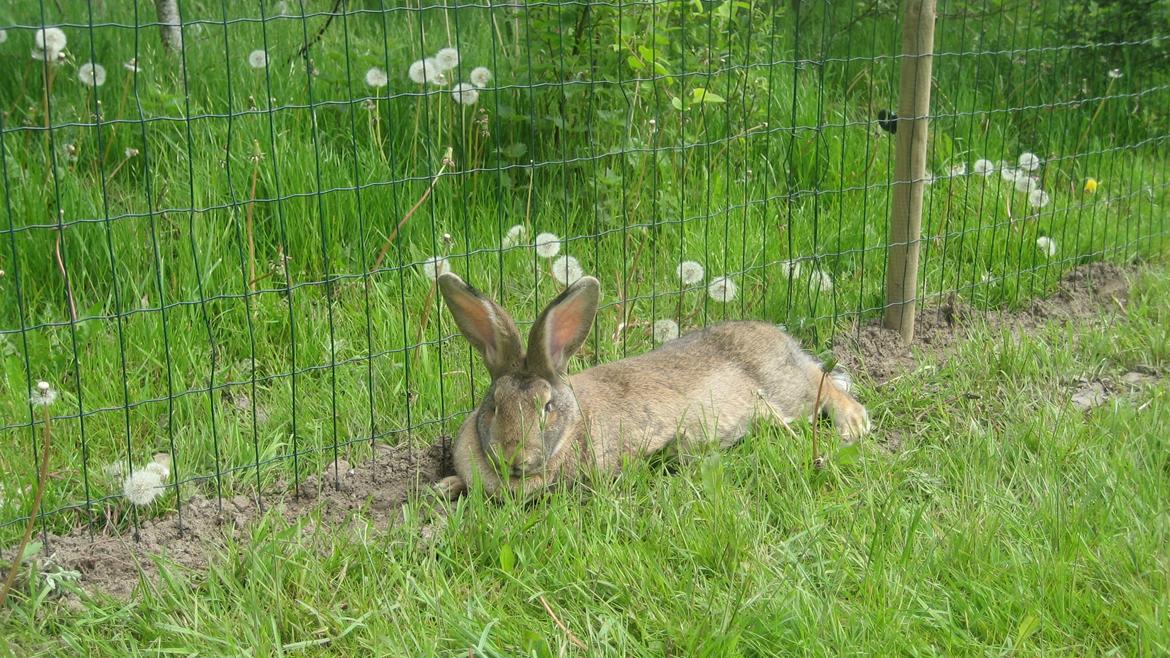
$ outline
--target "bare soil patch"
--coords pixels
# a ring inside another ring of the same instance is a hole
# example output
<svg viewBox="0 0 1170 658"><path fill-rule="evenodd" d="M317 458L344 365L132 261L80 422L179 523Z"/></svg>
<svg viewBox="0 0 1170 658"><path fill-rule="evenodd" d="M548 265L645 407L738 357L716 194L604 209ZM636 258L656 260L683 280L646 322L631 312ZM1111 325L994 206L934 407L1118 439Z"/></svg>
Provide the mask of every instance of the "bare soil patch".
<svg viewBox="0 0 1170 658"><path fill-rule="evenodd" d="M893 378L914 369L919 359L935 362L945 360L948 350L978 328L1027 332L1054 321L1084 321L1100 316L1103 311L1122 311L1128 298L1131 279L1138 270L1102 262L1084 265L1070 271L1062 278L1054 295L1032 301L1024 309L1004 311L981 311L954 297L937 306L928 306L919 313L913 350L905 344L898 333L882 328L879 323L868 323L838 337L834 346L841 364L855 374L869 379L879 386Z"/></svg>
<svg viewBox="0 0 1170 658"><path fill-rule="evenodd" d="M205 570L212 555L229 538L245 540L248 525L271 507L292 523L318 512L322 523L338 528L343 527L357 514L378 530L401 521L403 504L449 471L441 444L423 448L378 446L372 458L356 466L339 459L336 474L332 465L324 473L304 479L297 495L273 494L262 497L263 508L254 497L240 495L221 499L198 497L184 500L179 513L142 521L135 533L104 529L92 536L86 526L64 535L49 535L41 565L50 571L77 571L80 575L80 586L85 592L108 594L121 599L129 599L142 578L154 583L159 575L159 561L196 574ZM277 491L287 492L290 487L276 486Z"/></svg>

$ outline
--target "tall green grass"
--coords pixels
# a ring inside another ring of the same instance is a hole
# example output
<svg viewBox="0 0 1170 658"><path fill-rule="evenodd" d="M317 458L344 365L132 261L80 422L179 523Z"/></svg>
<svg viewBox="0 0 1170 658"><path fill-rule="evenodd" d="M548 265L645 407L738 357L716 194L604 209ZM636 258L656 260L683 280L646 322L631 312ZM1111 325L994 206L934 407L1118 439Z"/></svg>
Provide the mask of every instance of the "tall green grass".
<svg viewBox="0 0 1170 658"><path fill-rule="evenodd" d="M299 479L341 450L360 452L368 439L426 442L454 431L485 377L453 329L420 266L433 255L447 256L454 271L503 300L524 326L559 288L545 262L528 247L500 249L501 238L514 223L564 238L563 249L604 282L605 303L582 364L649 349L653 320L672 317L686 329L723 318L754 317L783 322L812 347L822 347L846 319L871 317L881 307L893 141L871 122L878 108L896 106L898 24L888 12L675 2L593 7L558 2L521 7L354 4L325 30L305 63L296 52L324 24L326 4L268 3L186 2L183 56L161 50L149 5L71 1L4 8L8 39L0 45L4 200L0 252L4 395L0 399L0 479L11 492L33 485L34 428L26 391L42 378L61 390L48 509L119 494L101 470L115 460L142 462L155 450L174 452L183 496ZM1096 58L1111 50L1045 43L1047 15L1037 6L948 14L940 20L930 169L938 178L927 190L921 293L929 300L954 291L984 305L1008 303L1042 292L1071 264L1102 258L1129 259L1163 252L1166 227L1166 73ZM413 84L406 75L410 63L449 45L460 49L459 81L481 64L495 75L472 108L455 104L447 89ZM1014 162L1023 150L1039 154L1050 205L1034 210L1009 182L971 174L976 158ZM681 260L699 260L711 277L731 276L741 292L727 305L679 284L674 271ZM50 69L28 57L34 26L65 24L69 61ZM16 537L21 503L9 494L0 508L0 538ZM380 268L371 271L387 236L432 184L433 191L399 233ZM91 59L107 67L108 81L94 90L79 83L76 66ZM386 70L391 84L376 90L363 81L371 66ZM1035 245L1039 236L1055 238L1059 251L1049 258ZM256 48L268 52L266 69L247 63ZM831 277L832 288L814 285L818 269ZM1095 195L1083 191L1088 176L1102 181ZM435 179L449 148L455 165ZM142 70L133 75L121 65L133 57ZM799 261L802 273L790 279L788 261ZM65 514L55 528L86 518ZM962 163L967 175L943 176Z"/></svg>

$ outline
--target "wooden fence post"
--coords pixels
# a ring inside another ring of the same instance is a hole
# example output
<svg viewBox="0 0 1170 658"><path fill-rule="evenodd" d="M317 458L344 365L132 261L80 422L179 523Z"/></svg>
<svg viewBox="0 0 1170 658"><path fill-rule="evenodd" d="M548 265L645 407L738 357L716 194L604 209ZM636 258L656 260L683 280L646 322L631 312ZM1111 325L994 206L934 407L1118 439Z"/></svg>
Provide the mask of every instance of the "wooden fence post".
<svg viewBox="0 0 1170 658"><path fill-rule="evenodd" d="M904 3L894 178L887 261L884 324L886 328L899 330L904 341L909 344L914 338L918 263L919 259L921 219L925 181L928 123L932 74L932 60L936 6L935 0L908 0Z"/></svg>

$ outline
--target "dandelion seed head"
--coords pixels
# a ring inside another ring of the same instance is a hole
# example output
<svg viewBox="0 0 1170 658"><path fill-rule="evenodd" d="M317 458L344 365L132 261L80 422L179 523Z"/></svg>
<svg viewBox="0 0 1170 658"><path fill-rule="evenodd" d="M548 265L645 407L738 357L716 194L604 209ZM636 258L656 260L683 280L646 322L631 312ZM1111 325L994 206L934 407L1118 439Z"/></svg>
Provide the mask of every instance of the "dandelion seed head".
<svg viewBox="0 0 1170 658"><path fill-rule="evenodd" d="M784 277L790 279L795 278L800 276L802 270L800 261L795 260L780 261L780 270Z"/></svg>
<svg viewBox="0 0 1170 658"><path fill-rule="evenodd" d="M522 225L513 225L507 232L501 241L501 245L502 249L508 249L519 245L523 240L528 230Z"/></svg>
<svg viewBox="0 0 1170 658"><path fill-rule="evenodd" d="M46 381L39 381L32 390L28 400L33 407L46 407L52 405L57 399L58 395L55 389Z"/></svg>
<svg viewBox="0 0 1170 658"><path fill-rule="evenodd" d="M78 67L78 78L83 85L90 87L101 87L106 81L106 70L102 65L91 62L87 62Z"/></svg>
<svg viewBox="0 0 1170 658"><path fill-rule="evenodd" d="M967 174L967 166L965 162L961 162L951 166L948 170L948 177L960 177Z"/></svg>
<svg viewBox="0 0 1170 658"><path fill-rule="evenodd" d="M36 48L31 51L31 58L34 60L47 62L53 64L59 63L64 57L63 51L47 50Z"/></svg>
<svg viewBox="0 0 1170 658"><path fill-rule="evenodd" d="M975 173L984 177L989 176L996 171L996 167L994 163L987 159L978 159L974 164L973 168Z"/></svg>
<svg viewBox="0 0 1170 658"><path fill-rule="evenodd" d="M429 280L436 280L440 276L451 271L449 263L446 258L439 256L432 256L422 263L422 268L425 275Z"/></svg>
<svg viewBox="0 0 1170 658"><path fill-rule="evenodd" d="M1113 68L1107 72L1107 76L1111 79L1115 80L1120 79L1123 75L1122 71L1118 68Z"/></svg>
<svg viewBox="0 0 1170 658"><path fill-rule="evenodd" d="M268 62L268 57L266 51L262 49L257 49L250 52L247 59L249 66L255 69L262 69L266 67Z"/></svg>
<svg viewBox="0 0 1170 658"><path fill-rule="evenodd" d="M451 91L453 99L463 105L467 106L474 105L478 100L479 92L474 85L467 83L459 83Z"/></svg>
<svg viewBox="0 0 1170 658"><path fill-rule="evenodd" d="M576 258L567 255L556 258L552 263L551 269L553 277L561 284L566 286L575 282L584 276L583 270Z"/></svg>
<svg viewBox="0 0 1170 658"><path fill-rule="evenodd" d="M133 73L140 73L142 70L138 63L138 61L136 58L132 58L123 63L123 67L124 69Z"/></svg>
<svg viewBox="0 0 1170 658"><path fill-rule="evenodd" d="M1041 159L1033 153L1029 152L1024 152L1019 156L1018 163L1019 169L1030 172L1039 169L1041 165Z"/></svg>
<svg viewBox="0 0 1170 658"><path fill-rule="evenodd" d="M705 272L702 264L696 261L682 261L676 269L676 273L682 284L687 285L693 285L701 282L705 276Z"/></svg>
<svg viewBox="0 0 1170 658"><path fill-rule="evenodd" d="M483 88L487 86L492 79L492 73L488 68L480 66L473 69L469 75L469 79L472 84L479 88Z"/></svg>
<svg viewBox="0 0 1170 658"><path fill-rule="evenodd" d="M127 147L124 151L124 156L128 159L138 156L140 152L137 148L131 147Z"/></svg>
<svg viewBox="0 0 1170 658"><path fill-rule="evenodd" d="M372 67L365 73L365 83L372 88L380 88L385 87L388 83L388 77L385 71L377 67Z"/></svg>
<svg viewBox="0 0 1170 658"><path fill-rule="evenodd" d="M38 50L47 51L59 52L65 49L67 45L67 38L65 34L61 29L54 27L47 27L36 31L34 38L35 45Z"/></svg>
<svg viewBox="0 0 1170 658"><path fill-rule="evenodd" d="M152 472L158 475L159 479L164 482L169 478L169 467L166 465L157 461L153 461L146 464L142 470Z"/></svg>
<svg viewBox="0 0 1170 658"><path fill-rule="evenodd" d="M0 29L0 44L1 44L7 41L8 35L6 30L2 29Z"/></svg>
<svg viewBox="0 0 1170 658"><path fill-rule="evenodd" d="M679 337L680 333L680 329L678 325L675 321L668 319L661 319L654 322L653 327L653 338L656 343L664 343Z"/></svg>
<svg viewBox="0 0 1170 658"><path fill-rule="evenodd" d="M738 293L738 288L735 282L731 278L724 276L713 278L708 287L708 295L714 300L721 303L728 303L735 299Z"/></svg>
<svg viewBox="0 0 1170 658"><path fill-rule="evenodd" d="M446 83L446 78L442 69L437 62L435 58L427 58L423 60L423 69L422 67L424 81L437 85L442 85Z"/></svg>
<svg viewBox="0 0 1170 658"><path fill-rule="evenodd" d="M460 57L458 50L452 47L448 47L439 50L435 55L434 60L440 70L444 72L454 69L459 65Z"/></svg>
<svg viewBox="0 0 1170 658"><path fill-rule="evenodd" d="M124 478L126 467L123 462L117 461L106 465L103 469L103 474L110 480L115 482Z"/></svg>
<svg viewBox="0 0 1170 658"><path fill-rule="evenodd" d="M1054 239L1047 236L1042 236L1036 239L1036 246L1047 256L1052 258L1057 252L1057 245Z"/></svg>
<svg viewBox="0 0 1170 658"><path fill-rule="evenodd" d="M1029 205L1035 208L1042 208L1048 205L1051 199L1048 193L1040 189L1030 191L1028 199Z"/></svg>
<svg viewBox="0 0 1170 658"><path fill-rule="evenodd" d="M157 471L144 469L135 472L125 478L123 482L123 494L133 505L144 506L149 504L162 493L162 479Z"/></svg>
<svg viewBox="0 0 1170 658"><path fill-rule="evenodd" d="M1099 185L1098 181L1092 177L1086 179L1083 189L1085 193L1091 194L1095 193Z"/></svg>
<svg viewBox="0 0 1170 658"><path fill-rule="evenodd" d="M830 292L834 287L834 283L830 274L823 270L814 270L810 275L810 281L815 288L822 292Z"/></svg>
<svg viewBox="0 0 1170 658"><path fill-rule="evenodd" d="M1007 182L1014 183L1018 176L1018 171L1013 167L1002 165L999 169L1002 179Z"/></svg>
<svg viewBox="0 0 1170 658"><path fill-rule="evenodd" d="M553 258L559 253L561 245L559 237L555 234L546 232L537 235L535 239L535 248L536 252L540 257L547 258Z"/></svg>
<svg viewBox="0 0 1170 658"><path fill-rule="evenodd" d="M1020 192L1029 194L1039 188L1039 179L1033 176L1028 175L1020 171L1019 174L1016 178L1015 183L1015 188Z"/></svg>
<svg viewBox="0 0 1170 658"><path fill-rule="evenodd" d="M408 76L415 84L424 84L426 81L425 68L426 70L425 60L419 60L412 63L408 69Z"/></svg>

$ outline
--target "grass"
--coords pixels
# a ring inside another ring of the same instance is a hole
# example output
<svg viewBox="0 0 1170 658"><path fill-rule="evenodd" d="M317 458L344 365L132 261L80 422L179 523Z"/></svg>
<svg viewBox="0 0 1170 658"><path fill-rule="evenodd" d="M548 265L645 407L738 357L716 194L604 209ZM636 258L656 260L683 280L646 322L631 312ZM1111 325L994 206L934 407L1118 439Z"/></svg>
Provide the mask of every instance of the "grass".
<svg viewBox="0 0 1170 658"><path fill-rule="evenodd" d="M429 540L420 537L432 514L423 500L407 506L405 523L381 535L355 526L299 529L269 515L253 528L248 543L228 546L193 583L175 574L131 604L96 599L69 613L49 599L16 607L0 623L1 636L18 655L55 655L72 650L100 656L151 653L510 656L599 655L1030 655L1081 654L1160 655L1169 651L1170 521L1165 509L1170 493L1170 388L1164 380L1083 414L1069 400L1074 378L1119 375L1139 365L1170 368L1170 272L1163 264L1140 275L1122 316L1113 305L1085 323L1052 324L1029 336L982 329L945 361L925 356L914 373L878 387L862 380L860 396L869 405L881 438L901 437L901 449L890 453L878 440L830 448L827 470L809 467L806 426L796 441L780 428L764 424L726 453L701 453L673 462L631 464L616 481L550 493L526 505L488 503L475 493L452 504Z"/></svg>
<svg viewBox="0 0 1170 658"><path fill-rule="evenodd" d="M185 62L161 50L140 4L67 1L3 9L11 25L0 58L10 74L0 80L3 203L0 235L0 481L12 492L34 484L39 422L27 406L27 391L43 378L60 389L44 527L57 530L113 516L123 528L132 522L116 482L102 475L110 462L144 463L156 449L173 453L177 489L148 513L165 513L194 492L230 494L315 473L338 454L359 460L371 440L425 443L454 430L485 378L420 271L425 260L441 253L474 284L504 299L524 326L559 287L529 248L499 249L500 238L513 223L565 237L563 248L604 282L606 303L583 361L596 363L650 348L653 320L672 316L685 329L722 318L749 317L782 321L814 348L824 346L845 319L872 316L881 307L892 144L870 121L895 96L897 68L878 56L896 49L896 22L887 14L790 16L788 8L762 4L730 16L689 3L595 11L592 39L572 40L580 5L551 3L523 11L359 6L337 19L311 52L315 76L295 54L325 18L264 3L265 20L247 3L188 2ZM938 181L927 190L921 291L927 298L955 291L981 305L1010 304L1045 290L1070 265L1101 258L1124 260L1164 253L1167 199L1166 72L1110 60L1126 73L1115 81L1095 58L1114 54L1100 49L1043 49L1044 27L1023 8L1016 13L940 20L931 167L938 174L981 157L1013 161L1025 149L1041 154L1051 204L1037 211L998 177L961 176ZM405 80L410 61L457 43L466 66L491 66L496 84L469 110ZM731 275L741 294L727 305L679 285L673 270L684 258L702 261L709 277ZM27 58L33 29L41 24L65 23L70 42L68 63L49 70ZM457 162L397 238L383 267L369 271L387 236L426 190L449 147ZM0 545L18 537L27 508L10 493L0 503ZM76 67L90 59L105 63L110 80L94 91L77 82ZM373 91L362 80L371 65L388 70L391 86ZM1055 237L1060 251L1048 259L1034 245L1040 234ZM266 48L270 68L251 69L248 53ZM815 268L832 275L831 290L812 285ZM789 281L783 272L788 260L800 261L804 274ZM1089 175L1103 181L1096 195L1082 192ZM120 64L133 56L144 71L131 76Z"/></svg>

